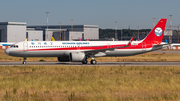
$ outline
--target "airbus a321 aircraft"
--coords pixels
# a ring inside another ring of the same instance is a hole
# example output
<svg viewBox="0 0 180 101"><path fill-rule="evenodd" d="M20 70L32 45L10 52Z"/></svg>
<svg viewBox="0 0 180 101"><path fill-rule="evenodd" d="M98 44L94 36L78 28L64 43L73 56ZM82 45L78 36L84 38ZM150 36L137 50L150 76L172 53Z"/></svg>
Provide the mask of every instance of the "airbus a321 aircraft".
<svg viewBox="0 0 180 101"><path fill-rule="evenodd" d="M139 41L133 41L134 36L130 41L26 41L14 43L11 47L5 50L5 54L12 56L23 57L24 59L23 64L26 64L26 58L29 57L57 57L58 61L61 62L83 62L81 63L86 64L88 63L87 59L91 57L91 64L95 64L97 63L94 57L102 57L123 56L127 56L139 54L148 52L163 48L163 46L166 44L162 44L162 41L166 24L167 19L160 19L158 23L156 25L151 31L143 40Z"/></svg>

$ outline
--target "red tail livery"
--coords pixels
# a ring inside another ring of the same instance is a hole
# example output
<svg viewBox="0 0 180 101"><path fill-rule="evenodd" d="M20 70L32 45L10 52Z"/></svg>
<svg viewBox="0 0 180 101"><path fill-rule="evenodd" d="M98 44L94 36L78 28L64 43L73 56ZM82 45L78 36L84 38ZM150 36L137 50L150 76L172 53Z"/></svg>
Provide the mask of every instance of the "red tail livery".
<svg viewBox="0 0 180 101"><path fill-rule="evenodd" d="M160 19L158 23L156 25L151 31L149 34L143 41L144 42L147 44L157 44L157 45L161 44L163 37L166 24L167 19Z"/></svg>

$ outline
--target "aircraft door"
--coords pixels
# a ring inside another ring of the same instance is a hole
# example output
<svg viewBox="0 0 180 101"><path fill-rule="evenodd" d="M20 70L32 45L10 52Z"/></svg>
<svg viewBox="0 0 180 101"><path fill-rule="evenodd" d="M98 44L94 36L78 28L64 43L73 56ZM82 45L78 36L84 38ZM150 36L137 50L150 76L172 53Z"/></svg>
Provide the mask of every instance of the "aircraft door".
<svg viewBox="0 0 180 101"><path fill-rule="evenodd" d="M111 44L109 42L107 45L107 48L111 48Z"/></svg>
<svg viewBox="0 0 180 101"><path fill-rule="evenodd" d="M142 44L142 51L146 51L146 43L144 41Z"/></svg>
<svg viewBox="0 0 180 101"><path fill-rule="evenodd" d="M24 43L23 44L23 49L24 51L28 51L28 43L26 42Z"/></svg>
<svg viewBox="0 0 180 101"><path fill-rule="evenodd" d="M77 50L81 49L80 48L80 44L77 44Z"/></svg>

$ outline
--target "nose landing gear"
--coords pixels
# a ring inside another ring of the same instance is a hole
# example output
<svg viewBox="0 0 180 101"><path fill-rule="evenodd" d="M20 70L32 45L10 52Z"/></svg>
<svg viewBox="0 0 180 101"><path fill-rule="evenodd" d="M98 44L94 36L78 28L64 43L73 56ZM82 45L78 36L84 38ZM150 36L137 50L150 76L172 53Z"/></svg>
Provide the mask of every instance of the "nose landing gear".
<svg viewBox="0 0 180 101"><path fill-rule="evenodd" d="M87 64L88 63L87 58L86 60L81 63L83 64Z"/></svg>
<svg viewBox="0 0 180 101"><path fill-rule="evenodd" d="M24 57L24 61L21 63L25 65L26 63L26 57Z"/></svg>

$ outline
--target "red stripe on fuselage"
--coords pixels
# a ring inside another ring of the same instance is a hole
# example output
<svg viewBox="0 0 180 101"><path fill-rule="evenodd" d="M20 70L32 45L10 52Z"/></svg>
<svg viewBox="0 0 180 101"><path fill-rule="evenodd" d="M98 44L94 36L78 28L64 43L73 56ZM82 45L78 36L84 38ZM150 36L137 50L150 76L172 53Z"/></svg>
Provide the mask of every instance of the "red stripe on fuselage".
<svg viewBox="0 0 180 101"><path fill-rule="evenodd" d="M94 50L107 49L111 48L124 49L137 49L148 48L152 48L152 45L139 43L138 45L132 45L128 47L122 48L121 47L127 46L125 45L120 44L122 45L111 45L97 46L93 46L79 47L70 47L56 48L58 47L49 48L37 49L39 48L35 49L29 49L26 51L41 51L56 50L61 50L59 51L64 50L62 51L71 50ZM25 51L23 50L18 50L21 51Z"/></svg>

